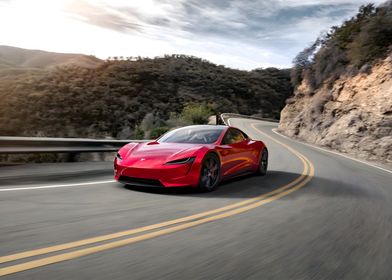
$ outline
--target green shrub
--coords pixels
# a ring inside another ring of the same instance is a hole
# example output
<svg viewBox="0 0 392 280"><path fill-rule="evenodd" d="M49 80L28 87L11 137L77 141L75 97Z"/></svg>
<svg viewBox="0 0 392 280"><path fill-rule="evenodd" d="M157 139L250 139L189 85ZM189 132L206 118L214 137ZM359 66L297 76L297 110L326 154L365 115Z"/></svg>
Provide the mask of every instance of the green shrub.
<svg viewBox="0 0 392 280"><path fill-rule="evenodd" d="M141 126L136 126L135 129L134 136L136 140L140 140L144 139L144 135L145 135L144 131L139 127Z"/></svg>
<svg viewBox="0 0 392 280"><path fill-rule="evenodd" d="M167 127L159 127L152 129L150 133L150 138L152 139L156 139L158 138L169 130L169 128Z"/></svg>
<svg viewBox="0 0 392 280"><path fill-rule="evenodd" d="M192 104L187 104L183 109L180 115L180 118L192 124L204 124L208 123L208 119L213 113L213 112L210 107L204 104L194 104L190 103Z"/></svg>

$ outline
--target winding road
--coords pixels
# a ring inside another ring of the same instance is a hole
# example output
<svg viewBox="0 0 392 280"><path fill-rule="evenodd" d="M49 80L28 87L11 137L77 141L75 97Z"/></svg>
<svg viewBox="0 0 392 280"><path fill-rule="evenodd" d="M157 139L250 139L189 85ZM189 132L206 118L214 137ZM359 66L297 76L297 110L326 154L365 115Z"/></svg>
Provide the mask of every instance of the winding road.
<svg viewBox="0 0 392 280"><path fill-rule="evenodd" d="M187 190L158 190L125 187L113 181L110 169L92 173L68 174L46 177L42 174L30 184L25 183L0 185L0 275L5 279L245 279L392 279L392 172L305 145L281 136L273 131L277 124L249 119L231 118L229 123L244 130L251 138L263 140L268 146L270 154L269 172L266 177L250 176L224 182L217 191L210 193L197 193Z"/></svg>

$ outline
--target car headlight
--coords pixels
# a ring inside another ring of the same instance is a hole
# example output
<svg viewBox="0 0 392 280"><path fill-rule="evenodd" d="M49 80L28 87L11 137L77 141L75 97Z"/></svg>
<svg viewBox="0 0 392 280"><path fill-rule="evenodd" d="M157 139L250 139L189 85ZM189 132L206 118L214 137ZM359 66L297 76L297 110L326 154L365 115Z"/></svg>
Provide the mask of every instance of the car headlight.
<svg viewBox="0 0 392 280"><path fill-rule="evenodd" d="M195 159L195 157L188 157L186 158L179 159L171 161L170 161L164 164L166 165L183 164L192 163Z"/></svg>

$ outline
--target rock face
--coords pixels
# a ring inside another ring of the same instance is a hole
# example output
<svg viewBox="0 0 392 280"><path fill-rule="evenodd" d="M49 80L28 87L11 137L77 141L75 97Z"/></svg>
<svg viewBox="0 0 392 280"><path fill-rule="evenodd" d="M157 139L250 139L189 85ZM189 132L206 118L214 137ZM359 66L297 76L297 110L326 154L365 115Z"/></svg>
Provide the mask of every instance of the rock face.
<svg viewBox="0 0 392 280"><path fill-rule="evenodd" d="M327 82L313 92L307 80L303 80L295 91L294 96L286 101L287 104L281 113L279 131L288 136L300 139L310 143L328 147L341 152L350 154L354 157L382 162L392 167L392 53L389 57L362 72L366 72L354 76L346 75L332 83Z"/></svg>

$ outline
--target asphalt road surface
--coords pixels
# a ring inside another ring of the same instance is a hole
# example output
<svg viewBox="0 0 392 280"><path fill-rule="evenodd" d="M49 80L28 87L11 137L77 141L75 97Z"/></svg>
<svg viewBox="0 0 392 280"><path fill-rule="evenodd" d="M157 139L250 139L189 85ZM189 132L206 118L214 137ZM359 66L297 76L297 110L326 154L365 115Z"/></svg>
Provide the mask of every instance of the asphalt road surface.
<svg viewBox="0 0 392 280"><path fill-rule="evenodd" d="M210 193L197 193L187 190L156 190L126 187L113 181L109 165L98 172L89 171L45 176L45 168L39 174L33 173L35 180L9 180L0 186L0 275L7 279L246 279L392 279L392 173L375 167L307 146L280 136L271 131L277 124L247 119L230 119L231 125L241 128L253 138L266 141L270 154L269 174L265 177L250 176L223 183L217 191ZM19 167L6 167L15 174L23 173Z"/></svg>

